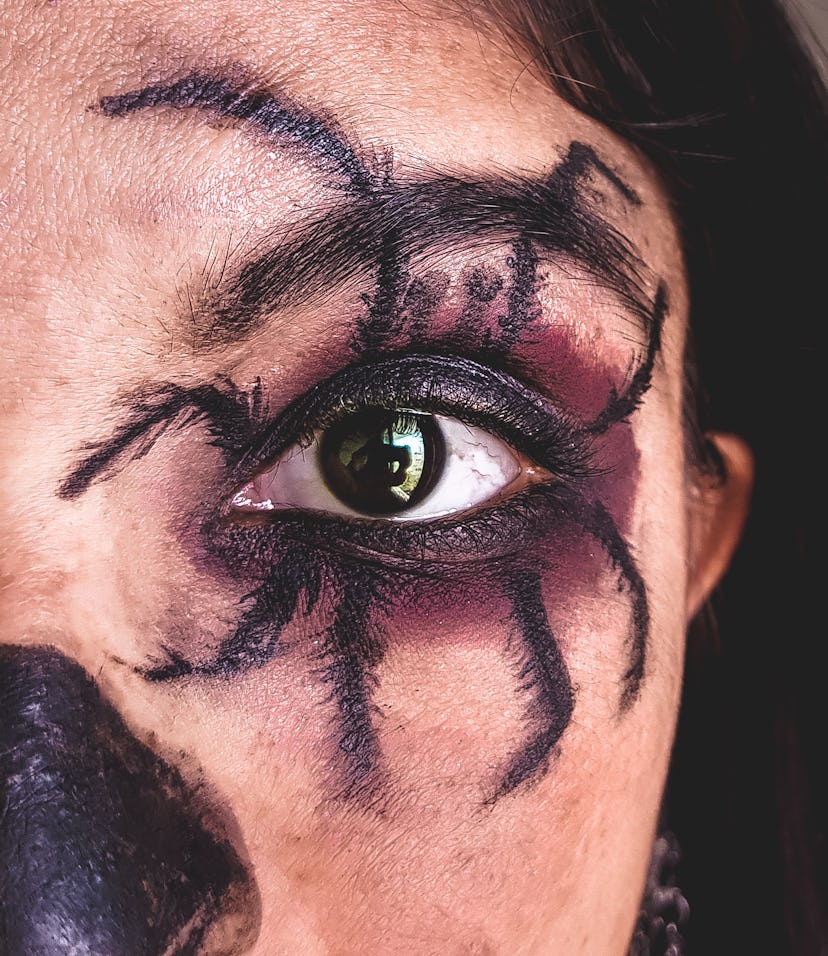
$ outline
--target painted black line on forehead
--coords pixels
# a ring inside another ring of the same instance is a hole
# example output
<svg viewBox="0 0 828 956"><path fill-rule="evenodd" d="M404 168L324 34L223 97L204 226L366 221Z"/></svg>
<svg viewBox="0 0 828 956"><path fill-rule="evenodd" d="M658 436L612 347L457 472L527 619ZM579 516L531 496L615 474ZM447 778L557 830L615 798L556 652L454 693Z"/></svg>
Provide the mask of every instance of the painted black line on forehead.
<svg viewBox="0 0 828 956"><path fill-rule="evenodd" d="M236 827L207 807L204 799L185 784L179 772L137 740L81 667L53 649L6 646L0 648L0 950L6 956L74 956L91 953L113 956L196 956L201 953L246 953L259 933L260 901L256 885L231 842L230 831Z"/></svg>
<svg viewBox="0 0 828 956"><path fill-rule="evenodd" d="M283 93L277 94L264 88L264 83L241 86L227 78L195 73L172 83L148 86L142 89L104 97L99 102L100 109L107 116L118 117L144 110L166 106L180 109L191 108L208 111L262 131L278 146L298 148L310 160L321 165L324 170L344 177L347 189L364 193L370 188L371 174L334 120L315 114L298 105Z"/></svg>
<svg viewBox="0 0 828 956"><path fill-rule="evenodd" d="M241 85L225 77L197 72L177 81L101 98L98 106L106 116L119 117L158 107L190 108L230 118L265 134L273 145L298 149L328 176L332 172L344 178L348 200L312 214L309 221L286 229L283 223L255 257L229 262L230 281L209 302L199 326L192 330L200 347L224 346L258 327L270 311L293 307L353 276L377 269L393 243L395 257L410 261L420 253L508 241L520 236L535 243L540 252L583 268L619 296L641 317L648 312L642 291L643 262L631 242L596 212L595 203L587 200L584 187L596 177L631 206L641 205L636 193L588 144L573 142L563 160L547 176L431 174L401 179L391 174L392 145L379 150L389 159L381 173L377 168L377 152L350 145L334 119L313 114L282 92L269 91L261 79Z"/></svg>

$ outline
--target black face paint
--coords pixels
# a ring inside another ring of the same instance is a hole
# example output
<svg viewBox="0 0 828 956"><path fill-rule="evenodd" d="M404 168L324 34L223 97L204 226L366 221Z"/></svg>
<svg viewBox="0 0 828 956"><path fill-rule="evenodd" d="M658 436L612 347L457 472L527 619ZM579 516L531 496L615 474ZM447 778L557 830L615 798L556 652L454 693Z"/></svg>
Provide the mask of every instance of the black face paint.
<svg viewBox="0 0 828 956"><path fill-rule="evenodd" d="M495 793L496 798L506 794L534 776L546 766L550 756L570 722L574 706L574 693L567 666L551 629L541 593L541 582L538 573L528 570L507 580L505 589L512 606L512 615L523 641L524 663L519 675L521 681L535 692L535 713L533 722L537 728L522 748L516 751L504 772Z"/></svg>
<svg viewBox="0 0 828 956"><path fill-rule="evenodd" d="M359 193L369 192L372 184L372 175L333 120L316 115L294 103L283 94L278 95L268 90L251 88L224 78L201 74L192 74L172 83L154 85L126 93L103 97L97 105L106 116L119 117L142 111L166 106L178 109L201 109L248 125L259 130L279 145L297 147L305 155L319 163L323 170L342 177L347 189Z"/></svg>
<svg viewBox="0 0 828 956"><path fill-rule="evenodd" d="M600 216L580 192L577 185L597 174L604 175L604 166L589 147L573 145L566 157L548 177L485 177L470 180L450 175L392 181L389 175L369 193L353 197L301 222L285 236L284 226L264 245L263 253L228 266L222 286L200 304L195 324L209 329L213 341L223 345L236 342L280 312L298 307L356 278L374 277L374 289L367 297L369 308L356 327L355 341L360 356L378 350L377 338L389 341L400 328L410 267L423 254L452 254L518 242L517 260L533 254L583 270L620 299L636 316L644 320L650 303L639 282L643 265L631 244L605 219ZM626 188L620 192L625 202L632 194ZM193 326L193 314L187 313L187 328Z"/></svg>
<svg viewBox="0 0 828 956"><path fill-rule="evenodd" d="M3 646L0 651L0 951L5 956L204 956L247 952L257 936L260 916L258 890L230 841L228 826L182 779L177 771L137 740L80 667L52 649Z"/></svg>
<svg viewBox="0 0 828 956"><path fill-rule="evenodd" d="M649 614L645 583L614 516L600 496L591 463L596 440L625 425L649 389L668 303L663 284L645 310L636 287L623 280L617 234L591 212L580 186L592 170L604 176L634 205L638 198L585 145L573 144L565 159L543 184L549 198L578 216L584 239L610 250L603 277L641 319L647 334L647 347L623 387L611 386L597 415L580 423L497 369L539 326L539 254L528 230L512 241L505 276L478 265L466 273L463 315L472 321L454 340L477 338L461 355L418 355L406 350L429 346L430 309L438 312L448 283L433 272L412 277L411 250L398 231L386 229L374 250L376 287L354 325L353 365L310 389L268 422L257 421L260 391L248 396L226 385L182 389L141 401L111 442L92 447L61 487L63 497L77 497L95 480L110 477L126 458L130 442L157 437L166 401L175 421L203 419L226 456L230 487L351 409L400 407L453 416L498 434L555 476L555 481L532 488L497 505L452 521L394 523L345 521L319 513L287 511L253 517L218 511L202 520L204 549L215 561L252 582L235 630L207 660L193 661L173 647L143 671L146 679L225 678L270 661L281 650L280 634L297 615L304 595L304 614L314 610L324 589L334 614L322 649L323 677L330 685L339 711L338 745L347 796L369 792L381 782L381 758L371 708L373 677L391 634L387 625L400 601L415 601L423 580L446 605L477 587L485 620L485 589L505 595L512 608L510 622L524 659L519 684L532 694L526 741L517 746L492 793L496 798L540 777L571 720L576 696L542 594L546 559L566 534L598 544L630 604L628 662L621 680L620 706L623 712L637 697L645 672ZM383 201L387 203L395 186L383 182ZM569 587L564 574L556 573L561 587Z"/></svg>

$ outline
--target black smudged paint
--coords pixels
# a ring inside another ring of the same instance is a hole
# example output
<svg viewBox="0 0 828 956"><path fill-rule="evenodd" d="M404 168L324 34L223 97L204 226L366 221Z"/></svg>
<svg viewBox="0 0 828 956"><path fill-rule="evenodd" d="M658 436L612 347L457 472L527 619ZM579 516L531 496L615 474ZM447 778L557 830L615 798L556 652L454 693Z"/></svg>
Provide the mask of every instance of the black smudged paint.
<svg viewBox="0 0 828 956"><path fill-rule="evenodd" d="M325 645L323 678L330 686L338 708L340 724L339 750L345 759L345 796L370 796L379 782L380 751L373 719L372 696L375 669L382 659L382 649L372 629L371 613L379 590L376 573L363 567L356 566L344 573L340 571L340 599L336 607L334 622L328 632Z"/></svg>
<svg viewBox="0 0 828 956"><path fill-rule="evenodd" d="M508 307L506 313L498 317L499 334L493 342L490 333L484 344L484 350L507 355L512 350L526 329L541 318L542 312L537 296L538 270L539 258L530 240L524 237L514 242L512 255L507 258L506 263L512 275L512 280L509 286L507 296Z"/></svg>
<svg viewBox="0 0 828 956"><path fill-rule="evenodd" d="M388 616L403 582L415 588L424 579L406 570L378 568L376 556L365 561L349 559L310 532L297 543L282 539L275 524L260 580L245 600L235 632L223 641L212 660L193 663L168 647L166 660L144 671L146 678L157 681L194 677L223 678L266 664L281 651L281 632L297 616L303 593L306 614L317 604L322 586L333 589L333 619L324 642L322 678L330 685L339 716L338 749L345 762L346 794L355 796L377 784L381 760L371 706L374 675L388 637L380 631L380 619ZM573 685L543 604L540 574L504 560L498 580L512 606L511 621L523 652L522 685L533 694L530 739L517 747L494 792L499 797L539 778L570 721L574 705ZM375 251L375 288L355 326L352 351L365 366L422 337L427 343L428 313L438 310L447 285L433 274L410 277L410 252L397 229L385 229ZM539 318L539 256L529 230L513 239L506 280L482 267L467 274L465 318L482 332L480 355L503 360ZM629 662L622 679L621 710L626 710L637 699L645 673L649 615L646 587L629 548L605 505L585 489L559 484L546 504L546 519L567 520L601 546L631 604ZM636 195L585 145L574 143L544 185L550 200L580 216L590 243L600 239L613 254L606 264L606 278L621 276L618 235L589 209L589 202L580 192L593 169L609 180L632 206L640 203ZM204 418L235 473L248 461L255 426L250 410L260 399L244 400L234 389L205 387L172 393L167 399L179 421ZM620 281L613 286L643 320L649 339L624 388L613 388L604 409L570 438L585 445L631 417L650 387L668 300L662 283L644 315L638 296ZM141 454L162 428L162 402L148 400L109 443L93 447L60 487L61 497L76 498L95 480L112 476L123 462L130 444L138 442ZM268 432L293 427L303 434L300 399L267 426ZM484 328L485 311L505 287L507 309L497 318L496 329ZM388 171L381 187L374 187L378 203L395 189Z"/></svg>
<svg viewBox="0 0 828 956"><path fill-rule="evenodd" d="M376 276L374 293L364 297L367 309L357 320L354 332L353 351L363 358L369 358L389 348L402 330L404 321L402 308L409 285L409 255L401 247L401 230L393 225L386 230L376 252ZM373 199L375 206L383 202L382 195L391 192L391 159L389 155L383 190L376 190Z"/></svg>
<svg viewBox="0 0 828 956"><path fill-rule="evenodd" d="M183 780L178 772L133 736L121 718L78 665L53 649L4 646L0 648L0 951L6 956L78 956L85 953L112 956L201 956L247 952L259 934L260 902L255 883L226 834L227 826Z"/></svg>

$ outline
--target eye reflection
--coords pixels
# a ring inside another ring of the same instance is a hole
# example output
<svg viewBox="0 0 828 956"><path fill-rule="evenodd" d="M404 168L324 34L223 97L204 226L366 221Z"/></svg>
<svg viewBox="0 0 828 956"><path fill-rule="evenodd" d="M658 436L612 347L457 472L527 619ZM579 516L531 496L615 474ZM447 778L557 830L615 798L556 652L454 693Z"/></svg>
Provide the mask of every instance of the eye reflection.
<svg viewBox="0 0 828 956"><path fill-rule="evenodd" d="M460 513L551 476L488 431L450 417L403 409L367 408L351 413L323 431L316 432L309 446L295 445L234 495L231 507L243 511L266 511L302 509L349 516L399 521L432 519Z"/></svg>
<svg viewBox="0 0 828 956"><path fill-rule="evenodd" d="M412 509L429 495L445 464L445 444L440 430L432 416L403 411L398 412L375 409L362 412L348 417L325 433L319 449L319 466L326 485L343 503L364 514L393 514Z"/></svg>

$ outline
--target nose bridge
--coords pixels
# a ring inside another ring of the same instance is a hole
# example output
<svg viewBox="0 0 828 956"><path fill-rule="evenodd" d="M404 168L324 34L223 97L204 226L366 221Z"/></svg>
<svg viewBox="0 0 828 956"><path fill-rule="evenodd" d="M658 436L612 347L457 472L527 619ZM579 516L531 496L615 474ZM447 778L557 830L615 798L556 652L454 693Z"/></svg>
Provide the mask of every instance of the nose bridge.
<svg viewBox="0 0 828 956"><path fill-rule="evenodd" d="M81 666L51 647L0 646L0 951L7 956L57 956L82 953L105 953L115 956L224 952L232 938L233 952L244 952L257 936L260 913L258 889L229 835L235 828L184 781L182 774L133 735L121 717Z"/></svg>

